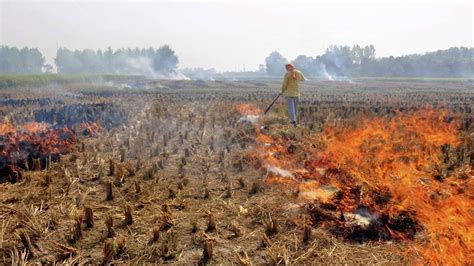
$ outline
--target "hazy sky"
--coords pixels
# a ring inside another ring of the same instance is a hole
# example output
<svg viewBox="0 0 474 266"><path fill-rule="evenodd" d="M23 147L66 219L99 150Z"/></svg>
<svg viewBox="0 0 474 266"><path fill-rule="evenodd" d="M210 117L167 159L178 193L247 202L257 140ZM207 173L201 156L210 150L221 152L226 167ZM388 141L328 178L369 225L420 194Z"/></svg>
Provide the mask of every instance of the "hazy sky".
<svg viewBox="0 0 474 266"><path fill-rule="evenodd" d="M377 56L399 55L444 49L453 46L473 46L473 2L439 3L420 2L386 3L351 2L325 3L293 2L265 3L176 2L70 1L36 1L32 2L0 0L0 45L37 47L43 52L48 62L52 63L58 46L74 49L105 49L109 46L114 49L124 47L159 47L168 43L180 58L180 67L214 67L219 70L242 70L243 66L248 70L256 70L270 52L277 50L290 60L301 54L313 56L322 54L330 44L347 45L375 45Z"/></svg>

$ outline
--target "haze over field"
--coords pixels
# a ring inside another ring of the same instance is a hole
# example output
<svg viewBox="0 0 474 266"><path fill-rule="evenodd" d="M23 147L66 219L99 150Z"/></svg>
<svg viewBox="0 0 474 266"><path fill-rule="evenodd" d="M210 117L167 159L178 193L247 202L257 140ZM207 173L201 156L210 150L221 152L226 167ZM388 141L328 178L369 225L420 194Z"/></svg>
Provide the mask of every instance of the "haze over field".
<svg viewBox="0 0 474 266"><path fill-rule="evenodd" d="M215 68L219 71L256 70L268 54L275 50L292 60L301 54L312 56L323 54L329 45L375 45L377 57L427 52L457 46L473 47L473 3L395 3L387 4L365 3L271 3L206 3L132 2L82 2L78 1L56 2L1 1L0 6L0 45L38 48L46 58L46 62L52 64L59 46L71 49L100 49L130 47L160 47L167 44L179 55L179 68L194 67Z"/></svg>

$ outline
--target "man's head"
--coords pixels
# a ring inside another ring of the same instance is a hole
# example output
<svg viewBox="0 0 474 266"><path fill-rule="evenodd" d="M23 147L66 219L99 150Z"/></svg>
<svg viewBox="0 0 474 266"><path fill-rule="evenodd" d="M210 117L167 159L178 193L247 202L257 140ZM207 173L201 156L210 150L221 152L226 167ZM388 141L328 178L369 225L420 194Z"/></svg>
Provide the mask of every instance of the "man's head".
<svg viewBox="0 0 474 266"><path fill-rule="evenodd" d="M287 71L291 71L295 69L296 69L294 65L290 63L288 64L286 64L285 67Z"/></svg>

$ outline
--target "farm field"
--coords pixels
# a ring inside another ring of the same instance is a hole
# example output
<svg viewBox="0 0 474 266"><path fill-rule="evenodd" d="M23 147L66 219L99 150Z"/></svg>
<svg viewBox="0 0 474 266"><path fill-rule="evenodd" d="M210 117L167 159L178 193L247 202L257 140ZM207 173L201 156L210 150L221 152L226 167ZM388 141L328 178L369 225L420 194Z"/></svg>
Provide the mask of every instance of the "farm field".
<svg viewBox="0 0 474 266"><path fill-rule="evenodd" d="M150 263L173 264L357 264L421 263L426 264L471 264L474 260L474 94L472 80L407 80L360 79L349 82L311 81L302 84L298 127L294 128L287 122L286 106L282 98L266 116L263 111L280 90L280 81L219 81L125 80L116 77L104 84L83 83L47 85L11 88L0 90L0 245L1 264L73 264Z"/></svg>

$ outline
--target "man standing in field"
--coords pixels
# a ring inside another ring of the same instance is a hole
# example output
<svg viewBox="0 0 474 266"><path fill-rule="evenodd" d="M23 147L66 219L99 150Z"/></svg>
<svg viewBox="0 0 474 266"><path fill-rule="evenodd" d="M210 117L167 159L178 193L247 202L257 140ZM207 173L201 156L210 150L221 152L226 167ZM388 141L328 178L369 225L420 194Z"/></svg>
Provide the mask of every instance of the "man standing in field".
<svg viewBox="0 0 474 266"><path fill-rule="evenodd" d="M282 94L287 98L289 116L290 120L294 127L296 127L297 121L297 107L298 99L300 95L299 88L299 82L305 80L303 73L295 68L294 64L286 64L285 67L287 71L284 76L282 87Z"/></svg>

